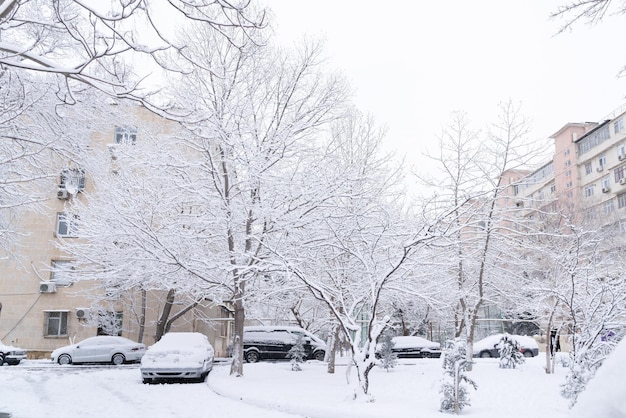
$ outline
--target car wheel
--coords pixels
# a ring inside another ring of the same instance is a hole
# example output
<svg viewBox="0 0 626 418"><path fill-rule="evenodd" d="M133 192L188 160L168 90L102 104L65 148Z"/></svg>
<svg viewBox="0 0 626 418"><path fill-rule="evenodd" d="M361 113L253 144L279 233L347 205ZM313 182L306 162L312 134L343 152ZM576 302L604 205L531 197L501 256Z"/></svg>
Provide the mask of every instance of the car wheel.
<svg viewBox="0 0 626 418"><path fill-rule="evenodd" d="M482 351L479 356L481 358L490 358L491 356L489 352L487 351Z"/></svg>
<svg viewBox="0 0 626 418"><path fill-rule="evenodd" d="M5 359L4 353L0 353L0 365L1 367L4 363Z"/></svg>
<svg viewBox="0 0 626 418"><path fill-rule="evenodd" d="M143 378L142 380L143 384L148 384L152 383L152 379L148 378Z"/></svg>
<svg viewBox="0 0 626 418"><path fill-rule="evenodd" d="M318 352L314 353L314 359L318 361L324 361L325 357L325 352L323 351L316 351Z"/></svg>
<svg viewBox="0 0 626 418"><path fill-rule="evenodd" d="M63 365L68 365L72 363L72 360L69 354L63 354L59 356L58 360L58 364Z"/></svg>
<svg viewBox="0 0 626 418"><path fill-rule="evenodd" d="M259 361L259 356L258 352L254 351L250 351L245 354L245 358L246 362L251 363L255 363Z"/></svg>
<svg viewBox="0 0 626 418"><path fill-rule="evenodd" d="M120 353L117 353L113 355L111 362L115 365L120 365L124 364L125 360L125 359L124 355Z"/></svg>
<svg viewBox="0 0 626 418"><path fill-rule="evenodd" d="M531 350L528 350L524 351L523 355L525 356L523 357L534 357L533 352Z"/></svg>

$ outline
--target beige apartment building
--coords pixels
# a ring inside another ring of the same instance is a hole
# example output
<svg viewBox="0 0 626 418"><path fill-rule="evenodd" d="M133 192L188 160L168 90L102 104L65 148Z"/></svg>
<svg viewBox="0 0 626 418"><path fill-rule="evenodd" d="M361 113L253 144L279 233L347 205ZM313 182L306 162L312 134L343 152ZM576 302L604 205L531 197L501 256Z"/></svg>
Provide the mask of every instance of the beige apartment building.
<svg viewBox="0 0 626 418"><path fill-rule="evenodd" d="M614 112L601 122L567 123L550 137L554 142L554 154L552 160L533 172L516 171L505 173L505 183L511 185L506 194L507 205L514 204L528 209L528 215L532 216L533 209L544 210L550 212L558 209L575 215L578 221L608 223L620 219L626 219L626 153L626 132L624 119L626 119L626 105Z"/></svg>
<svg viewBox="0 0 626 418"><path fill-rule="evenodd" d="M66 204L72 199L82 199L94 186L88 173L73 161L58 161L58 180L50 184L49 195L41 210L35 211L23 209L16 219L17 227L25 234L13 249L17 257L0 257L0 338L4 343L21 347L27 350L30 358L47 358L53 349L93 336L104 334L120 335L136 341L141 340L147 345L153 344L157 320L165 301L166 292L150 291L143 294L139 290L110 295L95 282L70 282L67 272L72 270L72 259L58 249L59 239L80 239L72 237L72 215L66 211ZM230 310L206 300L200 302L173 323L171 331L197 331L206 334L214 346L217 356L226 356L229 342L232 316ZM89 149L115 151L115 147L132 145L133 141L140 141L136 127L112 123L109 130L91 133ZM164 125L163 129L171 129L164 121L137 106L133 111L140 113L140 123ZM170 318L194 301L182 295L177 295L177 303L172 310ZM145 327L141 337L139 315L142 297L146 300ZM115 162L112 154L112 168Z"/></svg>

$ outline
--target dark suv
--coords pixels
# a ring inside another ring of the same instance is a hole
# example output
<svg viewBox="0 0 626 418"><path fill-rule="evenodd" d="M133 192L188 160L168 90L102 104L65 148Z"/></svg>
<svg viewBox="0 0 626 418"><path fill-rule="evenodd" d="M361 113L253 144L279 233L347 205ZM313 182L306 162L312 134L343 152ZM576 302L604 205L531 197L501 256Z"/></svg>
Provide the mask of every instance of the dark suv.
<svg viewBox="0 0 626 418"><path fill-rule="evenodd" d="M243 346L244 350L244 357L247 362L253 363L260 360L279 359L289 359L289 351L295 344L298 336L302 336L306 359L312 359L323 361L326 353L326 344L319 338L307 331L299 327L283 326L250 326L244 328Z"/></svg>

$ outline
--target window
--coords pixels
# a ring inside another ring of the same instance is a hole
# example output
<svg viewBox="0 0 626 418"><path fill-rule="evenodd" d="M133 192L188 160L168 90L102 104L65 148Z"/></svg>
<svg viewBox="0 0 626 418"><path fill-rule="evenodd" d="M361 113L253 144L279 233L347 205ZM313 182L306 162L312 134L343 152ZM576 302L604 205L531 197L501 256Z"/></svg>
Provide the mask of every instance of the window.
<svg viewBox="0 0 626 418"><path fill-rule="evenodd" d="M620 160L624 160L622 159L626 158L626 144L622 143L617 146L617 151L619 161Z"/></svg>
<svg viewBox="0 0 626 418"><path fill-rule="evenodd" d="M603 155L599 157L598 162L600 167L604 167L607 164L606 155Z"/></svg>
<svg viewBox="0 0 626 418"><path fill-rule="evenodd" d="M612 171L614 171L615 183L619 183L621 179L625 178L626 174L626 165L622 165L618 167L617 167Z"/></svg>
<svg viewBox="0 0 626 418"><path fill-rule="evenodd" d="M591 162L586 162L584 168L585 166L585 174L591 174L593 170Z"/></svg>
<svg viewBox="0 0 626 418"><path fill-rule="evenodd" d="M571 188L573 184L571 181L566 183L566 188Z"/></svg>
<svg viewBox="0 0 626 418"><path fill-rule="evenodd" d="M601 185L602 189L609 189L610 187L610 177L607 175L601 179Z"/></svg>
<svg viewBox="0 0 626 418"><path fill-rule="evenodd" d="M619 209L626 207L626 193L622 193L618 195L617 194L618 208L621 208Z"/></svg>
<svg viewBox="0 0 626 418"><path fill-rule="evenodd" d="M98 316L98 326L97 335L104 335L121 336L122 334L123 312L107 311L99 311Z"/></svg>
<svg viewBox="0 0 626 418"><path fill-rule="evenodd" d="M52 260L51 264L52 270L51 268L50 281L51 281L57 284L57 286L69 286L72 284L71 277L71 271L74 270L73 262L66 260Z"/></svg>
<svg viewBox="0 0 626 418"><path fill-rule="evenodd" d="M570 150L569 148L564 151L564 155L567 156L570 154Z"/></svg>
<svg viewBox="0 0 626 418"><path fill-rule="evenodd" d="M555 193L556 191L556 187L555 183L552 183L550 186L550 191L551 193Z"/></svg>
<svg viewBox="0 0 626 418"><path fill-rule="evenodd" d="M589 197L593 196L594 192L594 186L592 185L588 185L590 186L586 186L584 190L585 196L585 197Z"/></svg>
<svg viewBox="0 0 626 418"><path fill-rule="evenodd" d="M221 320L219 325L220 337L227 338L229 335L228 330L230 322L231 315L229 310L222 306L220 310L221 312L220 316Z"/></svg>
<svg viewBox="0 0 626 418"><path fill-rule="evenodd" d="M68 311L45 311L44 314L45 321L45 325L44 336L49 337L56 337L67 336L67 331Z"/></svg>
<svg viewBox="0 0 626 418"><path fill-rule="evenodd" d="M569 167L571 165L571 161L569 159L565 161L565 167Z"/></svg>
<svg viewBox="0 0 626 418"><path fill-rule="evenodd" d="M603 203L602 207L604 215L605 214L610 214L610 213L614 212L615 209L613 199L612 199Z"/></svg>
<svg viewBox="0 0 626 418"><path fill-rule="evenodd" d="M70 214L63 212L57 213L56 232L56 236L61 237L76 237L75 231L76 227L76 222L79 216Z"/></svg>
<svg viewBox="0 0 626 418"><path fill-rule="evenodd" d="M623 118L620 118L620 119L614 122L614 132L617 133L621 132L624 128Z"/></svg>
<svg viewBox="0 0 626 418"><path fill-rule="evenodd" d="M603 124L603 125L590 132L582 138L580 140L578 143L578 154L581 155L610 138L609 124Z"/></svg>
<svg viewBox="0 0 626 418"><path fill-rule="evenodd" d="M571 170L567 170L565 174L566 177L570 177L571 175Z"/></svg>
<svg viewBox="0 0 626 418"><path fill-rule="evenodd" d="M137 128L133 127L125 127L115 126L115 135L114 142L117 144L133 144L136 142L137 132Z"/></svg>
<svg viewBox="0 0 626 418"><path fill-rule="evenodd" d="M85 185L85 175L84 170L78 169L64 169L61 173L59 187L64 188L70 193L74 193L79 192L83 190Z"/></svg>

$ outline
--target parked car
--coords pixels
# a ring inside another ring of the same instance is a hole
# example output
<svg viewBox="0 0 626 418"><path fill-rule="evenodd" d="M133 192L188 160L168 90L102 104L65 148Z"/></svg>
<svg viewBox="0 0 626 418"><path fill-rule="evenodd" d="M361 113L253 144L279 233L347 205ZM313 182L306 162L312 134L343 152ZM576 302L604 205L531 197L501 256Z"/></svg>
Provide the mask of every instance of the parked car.
<svg viewBox="0 0 626 418"><path fill-rule="evenodd" d="M305 359L323 361L327 350L326 343L322 340L306 330L302 328L290 326L249 326L244 328L243 344L244 352L244 357L247 362L253 363L260 360L279 359L289 359L289 350L293 347L299 335L303 338L303 346L305 353Z"/></svg>
<svg viewBox="0 0 626 418"><path fill-rule="evenodd" d="M57 349L52 352L51 357L52 361L61 365L88 363L111 363L115 365L119 365L131 362L138 362L146 352L146 347L143 343L138 343L126 338L118 336L96 336L83 340L78 343L62 347Z"/></svg>
<svg viewBox="0 0 626 418"><path fill-rule="evenodd" d="M27 357L25 349L18 348L13 346L9 346L5 345L0 340L0 366L2 366L5 362L9 365L18 365L21 361Z"/></svg>
<svg viewBox="0 0 626 418"><path fill-rule="evenodd" d="M487 358L492 357L499 358L500 354L498 346L501 340L505 334L495 334L478 341L474 342L473 349L473 357ZM510 338L518 342L520 346L520 350L525 357L533 357L538 355L539 351L538 345L534 338L529 336L509 335Z"/></svg>
<svg viewBox="0 0 626 418"><path fill-rule="evenodd" d="M214 361L214 349L206 336L197 332L173 332L165 334L157 343L149 347L141 362L140 370L144 384L165 381L175 380L203 382L212 369Z"/></svg>
<svg viewBox="0 0 626 418"><path fill-rule="evenodd" d="M434 342L418 336L397 336L392 338L393 345L392 352L396 354L397 358L439 358L441 355L441 348L440 343ZM381 345L377 345L377 351L376 355L378 358Z"/></svg>

